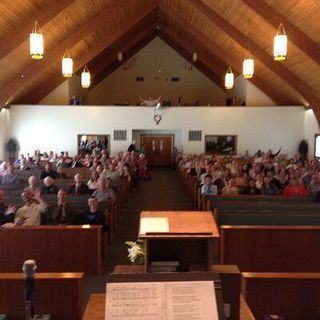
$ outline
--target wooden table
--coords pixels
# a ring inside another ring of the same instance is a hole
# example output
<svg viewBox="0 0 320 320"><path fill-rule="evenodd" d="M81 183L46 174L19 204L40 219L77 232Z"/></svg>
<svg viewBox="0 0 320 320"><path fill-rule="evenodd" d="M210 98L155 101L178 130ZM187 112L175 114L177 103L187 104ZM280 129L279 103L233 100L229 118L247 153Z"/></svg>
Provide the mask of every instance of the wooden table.
<svg viewBox="0 0 320 320"><path fill-rule="evenodd" d="M85 311L83 318L83 320L104 320L105 312L105 301L106 297L105 294L91 294L89 300L88 304ZM240 320L255 320L251 312L244 299L241 296L240 303Z"/></svg>
<svg viewBox="0 0 320 320"><path fill-rule="evenodd" d="M186 271L190 265L202 264L205 270L211 270L213 245L213 239L219 238L219 232L215 221L211 211L142 211L140 215L140 222L138 238L145 240L146 253L145 266L145 271L148 272L150 261L157 259L162 256L175 257L180 261L180 270ZM162 232L155 229L154 231L143 233L141 226L141 218L166 218L168 222L168 232Z"/></svg>

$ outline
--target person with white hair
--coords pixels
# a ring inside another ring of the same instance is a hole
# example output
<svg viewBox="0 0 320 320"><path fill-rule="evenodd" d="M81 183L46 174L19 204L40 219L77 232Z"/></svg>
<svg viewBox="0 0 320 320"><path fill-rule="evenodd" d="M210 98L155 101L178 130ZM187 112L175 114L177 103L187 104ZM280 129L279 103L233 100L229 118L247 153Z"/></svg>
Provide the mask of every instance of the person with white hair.
<svg viewBox="0 0 320 320"><path fill-rule="evenodd" d="M75 183L71 186L70 187L68 191L69 194L86 194L91 193L91 192L89 188L86 184L82 182L82 177L78 172L74 177L74 179Z"/></svg>
<svg viewBox="0 0 320 320"><path fill-rule="evenodd" d="M59 190L59 187L54 184L54 179L52 177L48 176L43 180L43 183L44 185L41 190L41 194L57 194Z"/></svg>

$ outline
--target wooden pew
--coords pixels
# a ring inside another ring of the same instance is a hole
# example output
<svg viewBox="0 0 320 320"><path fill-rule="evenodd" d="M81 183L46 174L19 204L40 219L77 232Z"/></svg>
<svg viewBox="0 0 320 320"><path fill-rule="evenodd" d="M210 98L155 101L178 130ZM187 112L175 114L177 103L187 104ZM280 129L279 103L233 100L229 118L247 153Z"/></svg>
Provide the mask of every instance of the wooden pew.
<svg viewBox="0 0 320 320"><path fill-rule="evenodd" d="M0 228L0 272L17 272L21 270L21 266L24 261L28 259L33 259L37 261L38 271L43 272L84 272L88 274L99 274L101 270L102 236L101 226L88 226L86 229L81 226L41 226L37 227L16 227L8 229L4 228Z"/></svg>
<svg viewBox="0 0 320 320"><path fill-rule="evenodd" d="M320 318L320 273L243 273L242 293L256 319L262 319L265 314L283 315L285 319L296 320L302 319L315 320Z"/></svg>
<svg viewBox="0 0 320 320"><path fill-rule="evenodd" d="M320 226L221 226L220 231L220 250L221 264L237 264L241 272L318 272L320 269Z"/></svg>
<svg viewBox="0 0 320 320"><path fill-rule="evenodd" d="M38 314L51 314L51 319L62 320L80 320L83 312L83 273L35 273L35 293L34 297L35 311ZM21 320L25 319L25 307L24 298L25 278L22 272L18 273L0 273L0 313L7 315L8 319Z"/></svg>

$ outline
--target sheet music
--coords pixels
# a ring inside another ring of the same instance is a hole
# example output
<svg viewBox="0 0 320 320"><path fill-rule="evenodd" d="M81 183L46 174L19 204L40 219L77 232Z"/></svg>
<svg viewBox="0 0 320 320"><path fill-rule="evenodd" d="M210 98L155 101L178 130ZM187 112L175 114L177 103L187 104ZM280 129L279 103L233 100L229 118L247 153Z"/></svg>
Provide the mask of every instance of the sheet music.
<svg viewBox="0 0 320 320"><path fill-rule="evenodd" d="M107 284L106 307L105 320L202 320L219 320L218 315L214 285L214 281L196 281L184 282L156 282L122 283L111 283Z"/></svg>
<svg viewBox="0 0 320 320"><path fill-rule="evenodd" d="M146 218L141 218L140 223L140 232L141 234L145 234L149 232L160 232L158 233L165 232L169 232L169 223L168 218L164 217L156 218L158 217L144 217Z"/></svg>
<svg viewBox="0 0 320 320"><path fill-rule="evenodd" d="M111 283L107 284L106 312L105 317L106 320L149 320L153 319L166 320L165 301L164 297L165 295L165 288L162 282L150 282L146 283L141 282L137 283Z"/></svg>

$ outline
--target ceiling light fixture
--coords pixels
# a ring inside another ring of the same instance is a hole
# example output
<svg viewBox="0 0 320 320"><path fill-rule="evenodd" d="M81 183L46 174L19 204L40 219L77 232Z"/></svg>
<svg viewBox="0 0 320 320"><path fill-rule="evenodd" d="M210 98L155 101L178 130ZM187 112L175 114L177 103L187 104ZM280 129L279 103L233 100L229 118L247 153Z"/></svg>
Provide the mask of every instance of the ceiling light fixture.
<svg viewBox="0 0 320 320"><path fill-rule="evenodd" d="M234 72L233 74L232 69L230 65L225 75L225 88L228 90L233 89L234 85Z"/></svg>
<svg viewBox="0 0 320 320"><path fill-rule="evenodd" d="M89 88L91 84L91 75L87 67L88 66L85 66L83 71L81 75L81 84L82 88Z"/></svg>
<svg viewBox="0 0 320 320"><path fill-rule="evenodd" d="M43 35L39 26L38 22L36 21L33 28L32 32L30 34L30 41L29 39L30 47L30 55L32 59L39 60L43 58L44 50L44 40Z"/></svg>
<svg viewBox="0 0 320 320"><path fill-rule="evenodd" d="M279 27L275 36L274 37L274 45L273 50L274 60L278 61L282 61L286 59L287 53L287 35L285 31L284 27L282 23L280 23Z"/></svg>
<svg viewBox="0 0 320 320"><path fill-rule="evenodd" d="M73 60L71 57L70 53L68 49L66 49L66 50L63 57L62 62L62 73L65 78L71 78L73 74ZM68 18L66 16L66 30L68 30L67 27L67 20Z"/></svg>

